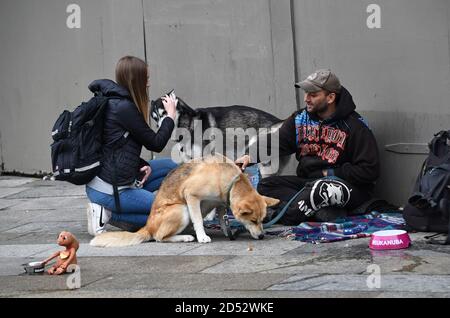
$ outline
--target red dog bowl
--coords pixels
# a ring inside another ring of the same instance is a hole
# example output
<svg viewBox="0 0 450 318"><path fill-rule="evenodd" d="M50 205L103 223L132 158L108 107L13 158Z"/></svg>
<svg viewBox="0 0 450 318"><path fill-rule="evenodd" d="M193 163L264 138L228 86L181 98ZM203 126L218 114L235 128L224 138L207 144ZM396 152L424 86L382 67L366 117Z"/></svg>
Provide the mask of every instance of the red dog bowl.
<svg viewBox="0 0 450 318"><path fill-rule="evenodd" d="M388 231L382 231L376 232L372 234L369 246L373 250L392 250L405 249L409 247L411 243L410 237L406 231L398 230L390 230Z"/></svg>

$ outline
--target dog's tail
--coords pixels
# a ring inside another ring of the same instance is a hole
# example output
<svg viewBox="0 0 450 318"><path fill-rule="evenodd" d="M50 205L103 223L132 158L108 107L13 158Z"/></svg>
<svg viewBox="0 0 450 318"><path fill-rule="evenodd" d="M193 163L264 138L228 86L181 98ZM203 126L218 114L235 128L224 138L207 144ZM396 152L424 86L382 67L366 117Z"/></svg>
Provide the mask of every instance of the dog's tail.
<svg viewBox="0 0 450 318"><path fill-rule="evenodd" d="M148 227L143 227L138 231L134 233L128 232L109 232L101 234L92 239L90 243L91 246L102 247L120 247L137 245L142 243L151 239L152 237L147 228Z"/></svg>

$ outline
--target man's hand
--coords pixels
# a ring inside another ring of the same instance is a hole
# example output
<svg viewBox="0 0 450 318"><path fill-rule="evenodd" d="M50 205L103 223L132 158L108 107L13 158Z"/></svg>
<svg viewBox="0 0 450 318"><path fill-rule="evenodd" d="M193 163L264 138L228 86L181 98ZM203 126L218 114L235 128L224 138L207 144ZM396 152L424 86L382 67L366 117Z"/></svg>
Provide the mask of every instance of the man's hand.
<svg viewBox="0 0 450 318"><path fill-rule="evenodd" d="M244 156L236 160L235 163L236 165L240 166L241 170L244 171L251 161L251 157L248 155L244 155Z"/></svg>

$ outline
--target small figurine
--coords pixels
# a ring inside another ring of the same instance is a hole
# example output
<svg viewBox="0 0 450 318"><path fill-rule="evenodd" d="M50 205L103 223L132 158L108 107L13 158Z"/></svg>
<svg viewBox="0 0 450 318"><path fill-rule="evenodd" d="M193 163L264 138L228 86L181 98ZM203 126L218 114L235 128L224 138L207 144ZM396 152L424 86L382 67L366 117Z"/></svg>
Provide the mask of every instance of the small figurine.
<svg viewBox="0 0 450 318"><path fill-rule="evenodd" d="M63 246L66 248L65 250L56 252L50 256L50 257L43 261L44 265L54 258L58 257L56 264L51 267L47 272L50 275L60 275L66 272L68 266L72 264L77 264L76 252L79 247L79 243L76 238L73 234L69 232L63 231L58 235L57 241L58 245Z"/></svg>

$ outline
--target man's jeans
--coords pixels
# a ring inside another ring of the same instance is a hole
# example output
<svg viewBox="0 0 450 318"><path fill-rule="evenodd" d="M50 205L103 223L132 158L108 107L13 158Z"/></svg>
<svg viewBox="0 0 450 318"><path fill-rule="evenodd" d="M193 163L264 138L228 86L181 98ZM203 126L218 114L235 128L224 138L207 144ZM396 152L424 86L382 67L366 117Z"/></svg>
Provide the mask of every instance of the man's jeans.
<svg viewBox="0 0 450 318"><path fill-rule="evenodd" d="M102 193L86 186L86 191L88 198L92 202L100 205L113 212L112 213L111 223L116 223L121 224L126 223L137 228L142 227L145 225L156 195L152 193L158 190L163 180L169 173L178 166L170 159L159 159L150 161L149 162L152 171L148 179L145 183L142 189L126 189L120 192L119 198L120 196L121 214L117 213L114 196Z"/></svg>

